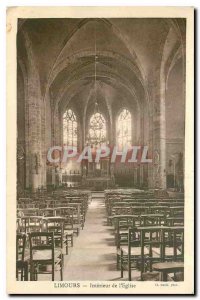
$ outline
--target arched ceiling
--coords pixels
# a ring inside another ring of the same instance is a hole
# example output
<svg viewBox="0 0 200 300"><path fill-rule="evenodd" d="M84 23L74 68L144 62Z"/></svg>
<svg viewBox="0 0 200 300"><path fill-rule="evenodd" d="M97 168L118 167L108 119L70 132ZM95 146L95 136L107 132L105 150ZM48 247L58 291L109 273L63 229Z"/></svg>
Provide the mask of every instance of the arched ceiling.
<svg viewBox="0 0 200 300"><path fill-rule="evenodd" d="M20 32L27 32L30 40L40 78L41 90L43 97L49 92L55 104L59 106L61 112L70 101L74 101L81 110L80 103L83 111L85 105L90 103L89 96L94 83L95 40L96 38L96 59L97 81L101 88L98 95L99 99L107 94L106 101L108 108L113 106L114 103L123 99L131 104L142 105L147 101L146 96L146 80L156 66L161 66L164 45L165 47L165 53L169 56L173 47L179 47L184 33L184 25L182 22L163 19L143 19L139 18L129 19L30 19L20 23L19 30L19 42L20 40ZM167 36L170 41L169 46L166 42ZM21 57L25 56L22 50ZM18 51L20 51L20 41ZM179 31L179 23L181 28Z"/></svg>

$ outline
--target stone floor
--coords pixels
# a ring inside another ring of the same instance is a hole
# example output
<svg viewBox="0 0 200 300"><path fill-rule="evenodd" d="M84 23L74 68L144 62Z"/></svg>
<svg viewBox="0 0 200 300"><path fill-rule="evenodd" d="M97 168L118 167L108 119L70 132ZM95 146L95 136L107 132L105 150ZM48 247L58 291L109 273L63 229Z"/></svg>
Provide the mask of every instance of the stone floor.
<svg viewBox="0 0 200 300"><path fill-rule="evenodd" d="M119 279L120 272L116 270L116 248L114 244L114 239L112 233L112 228L107 226L106 213L105 209L103 193L102 194L93 194L92 201L89 206L86 218L84 229L81 231L79 236L76 240L69 257L66 257L64 271L64 280L115 280Z"/></svg>

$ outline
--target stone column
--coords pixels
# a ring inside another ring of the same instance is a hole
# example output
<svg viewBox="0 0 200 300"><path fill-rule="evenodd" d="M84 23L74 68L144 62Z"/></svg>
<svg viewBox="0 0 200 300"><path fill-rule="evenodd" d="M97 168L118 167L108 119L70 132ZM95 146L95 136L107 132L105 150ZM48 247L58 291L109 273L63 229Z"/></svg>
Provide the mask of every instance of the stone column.
<svg viewBox="0 0 200 300"><path fill-rule="evenodd" d="M161 78L160 89L160 182L161 188L166 189L166 122L165 103L165 96L166 92L165 85L165 78Z"/></svg>
<svg viewBox="0 0 200 300"><path fill-rule="evenodd" d="M56 141L55 140L55 111L54 98L52 93L50 93L50 99L51 115L51 145L52 147L55 146ZM55 186L55 166L53 166L55 165L51 166L51 184Z"/></svg>
<svg viewBox="0 0 200 300"><path fill-rule="evenodd" d="M153 180L153 187L160 189L166 189L166 137L165 114L165 78L160 78L160 71L159 69L154 72L152 72L153 76L151 77L150 82L151 95L153 103L153 126L152 130L153 140Z"/></svg>
<svg viewBox="0 0 200 300"><path fill-rule="evenodd" d="M38 115L40 110L37 104L35 104L31 103L30 107L31 115L30 113L29 125L30 123L29 132L29 158L31 167L30 170L30 176L31 180L30 184L32 188L33 192L34 191L39 187L40 187L41 179L41 153L40 136L38 133L38 122L40 122L40 118L37 118Z"/></svg>
<svg viewBox="0 0 200 300"><path fill-rule="evenodd" d="M149 106L149 117L148 115L149 121L149 126L148 139L147 146L148 144L149 153L151 157L152 160L153 158L153 136L154 132L153 123L153 102L151 99ZM148 188L150 189L154 188L153 176L154 172L154 167L153 160L151 164L150 162L148 165Z"/></svg>
<svg viewBox="0 0 200 300"><path fill-rule="evenodd" d="M28 60L27 65L27 74L26 85L27 83L25 94L26 103L25 107L26 111L26 158L27 161L26 166L29 172L27 175L28 179L25 186L32 188L33 191L41 186L41 124L41 107L42 99L41 95L39 74L35 63L35 59L34 54L32 50L32 44L26 31L22 31L23 36L27 53Z"/></svg>
<svg viewBox="0 0 200 300"><path fill-rule="evenodd" d="M33 76L32 75L29 79L28 84L28 99L29 121L29 137L28 135L29 143L29 159L31 167L30 170L30 176L31 180L30 184L32 188L33 191L37 190L37 188L41 186L41 158L42 160L41 153L41 108L40 103L41 99L40 92L38 86L38 79Z"/></svg>
<svg viewBox="0 0 200 300"><path fill-rule="evenodd" d="M140 172L139 170L140 174L140 187L143 187L143 173L144 169L143 171L143 166L141 163L139 168Z"/></svg>

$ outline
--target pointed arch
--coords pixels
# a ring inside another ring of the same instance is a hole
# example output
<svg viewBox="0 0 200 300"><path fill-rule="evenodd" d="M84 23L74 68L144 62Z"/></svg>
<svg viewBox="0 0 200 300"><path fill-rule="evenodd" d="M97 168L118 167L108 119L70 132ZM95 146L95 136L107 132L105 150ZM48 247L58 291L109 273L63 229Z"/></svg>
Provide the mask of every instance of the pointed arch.
<svg viewBox="0 0 200 300"><path fill-rule="evenodd" d="M77 139L77 134L78 126L77 119L76 115L72 109L67 109L63 115L63 141L64 145L77 147L78 137Z"/></svg>
<svg viewBox="0 0 200 300"><path fill-rule="evenodd" d="M118 147L121 149L126 146L131 146L132 142L132 116L130 112L127 108L123 108L119 113L117 118L116 127L116 138Z"/></svg>
<svg viewBox="0 0 200 300"><path fill-rule="evenodd" d="M106 121L104 117L100 112L95 112L90 118L88 132L88 137L89 143L93 146L99 146L103 145L106 141L107 135Z"/></svg>

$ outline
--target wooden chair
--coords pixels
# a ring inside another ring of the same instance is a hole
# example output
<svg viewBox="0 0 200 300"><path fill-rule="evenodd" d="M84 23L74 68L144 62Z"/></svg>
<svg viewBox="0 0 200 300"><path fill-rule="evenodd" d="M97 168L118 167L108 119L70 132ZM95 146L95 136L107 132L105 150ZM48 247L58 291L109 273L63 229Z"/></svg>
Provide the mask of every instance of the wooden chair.
<svg viewBox="0 0 200 300"><path fill-rule="evenodd" d="M158 267L156 270L155 265L159 265L158 266L162 265L162 262L183 262L184 258L184 228L182 227L174 226L170 227L165 226L161 227L160 227L159 231L160 239L160 244L158 240L158 245L151 243L150 250L150 254L148 259L150 262L149 268L149 272L153 274L157 277L156 272L151 271L153 270L153 269L158 271ZM175 273L174 271L175 275L174 279L177 280L181 278L183 278L183 274L179 273L178 276L176 271ZM142 239L142 243L147 246L148 242L147 240L146 242L144 236ZM140 277L144 278L145 274L143 273ZM154 255L155 259L153 257L151 258L152 254ZM168 264L167 269L169 266ZM163 271L164 273L164 268Z"/></svg>
<svg viewBox="0 0 200 300"><path fill-rule="evenodd" d="M128 229L132 227L136 227L141 226L141 220L138 216L134 215L118 215L115 219L114 223L115 237L116 245L118 249L123 243L123 240L126 241L126 246L128 243Z"/></svg>
<svg viewBox="0 0 200 300"><path fill-rule="evenodd" d="M33 203L28 203L24 205L24 209L33 209L37 208L37 203L35 202L31 202Z"/></svg>
<svg viewBox="0 0 200 300"><path fill-rule="evenodd" d="M140 227L141 237L141 280L145 281L150 279L149 278L149 277L156 278L158 277L158 273L153 272L152 267L153 263L157 262L161 262L163 259L163 230L164 226L160 226L159 224L156 226L148 226ZM144 252L144 248L148 248L149 252L149 253L148 257L145 257Z"/></svg>
<svg viewBox="0 0 200 300"><path fill-rule="evenodd" d="M60 248L56 249L55 247L54 232L31 232L29 236L30 246L30 281L34 281L38 279L38 274L51 274L52 276L52 281L56 280L55 279L55 271L56 267L59 267L60 271L60 277L62 282L63 278L63 263L62 252ZM51 270L46 269L49 265L51 268Z"/></svg>
<svg viewBox="0 0 200 300"><path fill-rule="evenodd" d="M184 206L170 206L170 216L173 217L184 217Z"/></svg>
<svg viewBox="0 0 200 300"><path fill-rule="evenodd" d="M123 274L126 267L128 268L128 280L131 281L131 269L139 269L141 264L141 250L142 252L141 245L141 235L139 230L135 227L136 228L129 228L128 233L128 242L127 246L121 246L120 249L120 258L121 272L121 276L123 279ZM148 255L149 254L148 249L144 248L144 255Z"/></svg>
<svg viewBox="0 0 200 300"><path fill-rule="evenodd" d="M45 224L45 226L43 226L44 229L46 225L46 229L49 232L53 232L54 234L55 247L60 249L62 250L62 254L64 254L64 251L67 255L68 253L68 244L66 240L66 238L64 234L64 228L65 218L60 216L56 216L54 217L47 217L43 219ZM65 248L64 250L64 246L65 244Z"/></svg>
<svg viewBox="0 0 200 300"><path fill-rule="evenodd" d="M183 261L184 259L184 227L182 226L173 226L163 229L163 261Z"/></svg>
<svg viewBox="0 0 200 300"><path fill-rule="evenodd" d="M45 202L46 208L54 208L55 204L55 200L53 199L45 199Z"/></svg>
<svg viewBox="0 0 200 300"><path fill-rule="evenodd" d="M115 242L117 249L117 269L118 269L120 264L121 258L121 252L122 246L125 258L128 252L128 232L129 228L133 227L140 226L140 218L134 215L121 215L116 217L115 220L114 224L115 232Z"/></svg>
<svg viewBox="0 0 200 300"><path fill-rule="evenodd" d="M80 232L80 228L82 228L83 230L84 224L84 219L82 214L81 216L80 209L80 204L74 203L69 203L68 206L69 207L73 208L73 227L74 233L78 236Z"/></svg>
<svg viewBox="0 0 200 300"><path fill-rule="evenodd" d="M17 233L16 238L16 278L18 281L19 273L20 271L21 273L21 281L28 281L28 261L25 260L25 256L26 238L26 234L24 233Z"/></svg>
<svg viewBox="0 0 200 300"><path fill-rule="evenodd" d="M148 208L144 206L132 206L131 209L131 213L135 215L139 215L144 214L148 212Z"/></svg>
<svg viewBox="0 0 200 300"><path fill-rule="evenodd" d="M166 222L166 226L184 226L184 217L180 217L182 216L178 217L167 217L165 221Z"/></svg>
<svg viewBox="0 0 200 300"><path fill-rule="evenodd" d="M141 225L144 226L159 226L163 223L165 222L165 218L164 214L143 214L140 216L141 220Z"/></svg>
<svg viewBox="0 0 200 300"><path fill-rule="evenodd" d="M23 223L24 223L25 228L25 232L27 233L34 232L39 232L43 230L43 217L39 216L32 216L28 217L26 216L21 218Z"/></svg>
<svg viewBox="0 0 200 300"><path fill-rule="evenodd" d="M17 217L16 222L16 229L17 233L26 233L26 229L25 222L22 217Z"/></svg>
<svg viewBox="0 0 200 300"><path fill-rule="evenodd" d="M153 247L152 251L157 255L160 257L162 262L169 261L175 261L180 260L178 261L183 261L184 257L184 230L183 226L175 226L169 227L167 226L163 226L161 230L162 236L162 248L159 248Z"/></svg>
<svg viewBox="0 0 200 300"><path fill-rule="evenodd" d="M112 208L112 212L111 215L127 215L132 213L131 208L131 206L129 205L127 206L117 206Z"/></svg>
<svg viewBox="0 0 200 300"><path fill-rule="evenodd" d="M39 212L39 209L37 208L26 208L24 209L17 209L17 214L19 217L24 216L37 216Z"/></svg>
<svg viewBox="0 0 200 300"><path fill-rule="evenodd" d="M27 204L31 203L32 199L30 198L19 198L18 200L18 204Z"/></svg>
<svg viewBox="0 0 200 300"><path fill-rule="evenodd" d="M148 213L153 214L162 214L167 215L169 213L170 209L169 207L165 205L166 206L162 205L157 205L155 206L150 206L148 210Z"/></svg>
<svg viewBox="0 0 200 300"><path fill-rule="evenodd" d="M71 207L64 207L60 208L57 208L56 211L56 215L58 215L59 213L60 216L65 218L64 225L64 234L66 241L67 246L67 250L68 252L69 245L69 243L72 248L73 246L73 237L74 233L73 222L73 213L74 209Z"/></svg>
<svg viewBox="0 0 200 300"><path fill-rule="evenodd" d="M44 217L51 217L55 216L55 209L53 208L46 208L41 211L41 212Z"/></svg>

